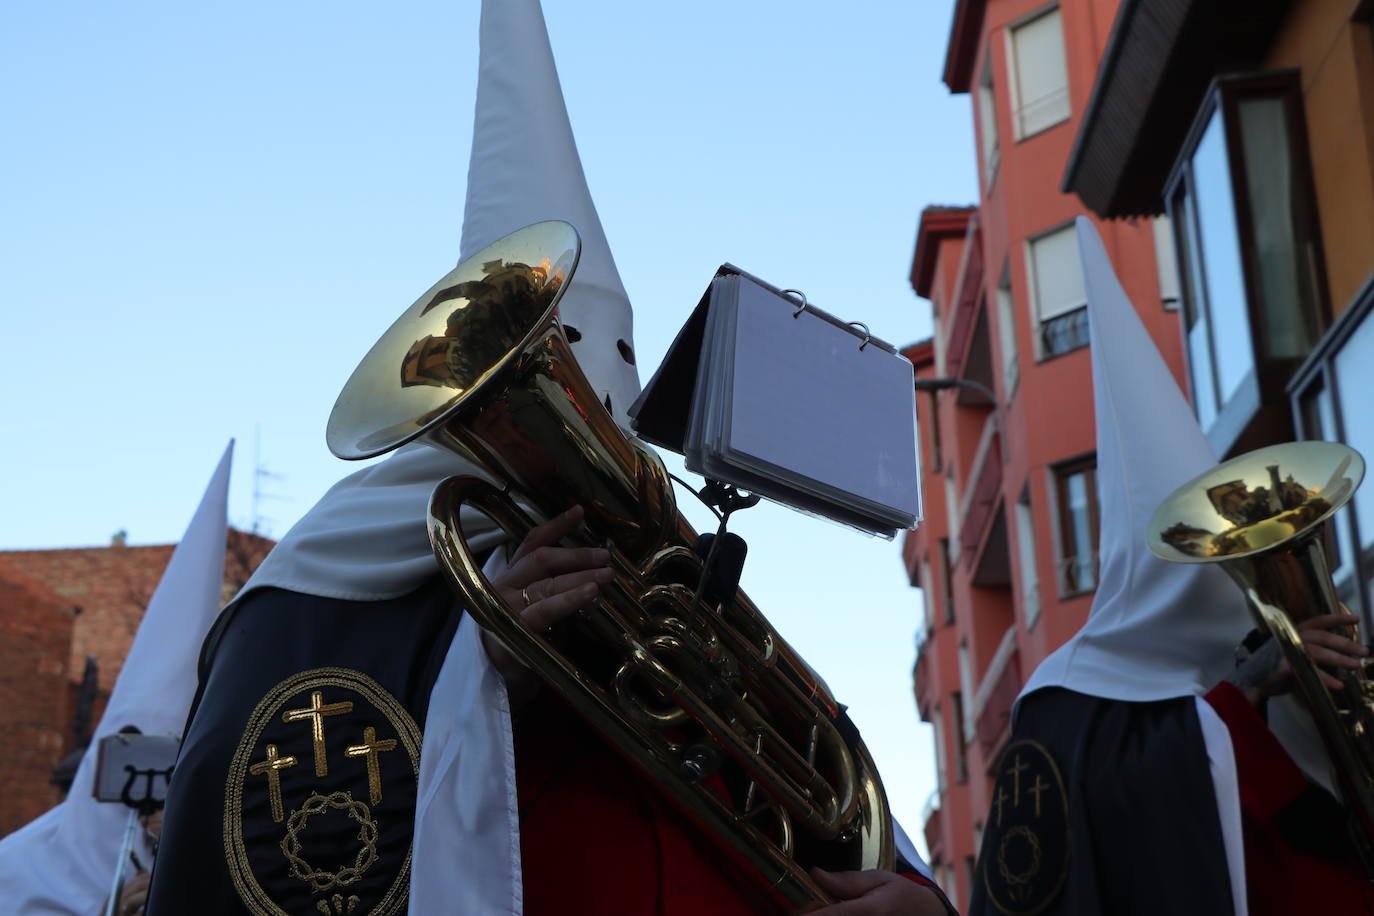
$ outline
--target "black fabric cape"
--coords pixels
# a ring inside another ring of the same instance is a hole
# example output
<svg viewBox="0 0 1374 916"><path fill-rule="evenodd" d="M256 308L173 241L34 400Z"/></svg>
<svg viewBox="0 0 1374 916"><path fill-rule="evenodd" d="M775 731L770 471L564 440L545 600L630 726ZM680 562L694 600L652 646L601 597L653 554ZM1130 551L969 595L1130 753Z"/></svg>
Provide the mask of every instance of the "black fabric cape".
<svg viewBox="0 0 1374 916"><path fill-rule="evenodd" d="M1214 789L1194 697L1142 703L1107 700L1059 688L1043 688L1022 700L1012 738L998 765L993 808L987 814L969 912L970 916L1224 916L1234 912ZM1054 790L1046 787L1033 798L1043 804L1037 818L1029 788L1053 781L1053 768L1062 782L1063 799L1053 799ZM997 799L1000 794L1002 811L999 824ZM1039 747L1054 763L1044 763Z"/></svg>
<svg viewBox="0 0 1374 916"><path fill-rule="evenodd" d="M264 587L225 611L210 633L202 654L200 685L170 785L147 913L156 916L292 913L333 916L405 913L420 741L431 690L461 615L445 583L437 576L413 593L386 601L352 602Z"/></svg>

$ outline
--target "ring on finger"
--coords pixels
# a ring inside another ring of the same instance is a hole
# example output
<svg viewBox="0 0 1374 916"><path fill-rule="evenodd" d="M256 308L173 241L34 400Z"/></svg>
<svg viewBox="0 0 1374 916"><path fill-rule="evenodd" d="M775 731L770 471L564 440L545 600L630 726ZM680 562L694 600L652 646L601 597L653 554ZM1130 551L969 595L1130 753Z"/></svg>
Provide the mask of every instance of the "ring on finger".
<svg viewBox="0 0 1374 916"><path fill-rule="evenodd" d="M528 608L533 602L528 592L528 586L522 587L521 592L525 607Z"/></svg>

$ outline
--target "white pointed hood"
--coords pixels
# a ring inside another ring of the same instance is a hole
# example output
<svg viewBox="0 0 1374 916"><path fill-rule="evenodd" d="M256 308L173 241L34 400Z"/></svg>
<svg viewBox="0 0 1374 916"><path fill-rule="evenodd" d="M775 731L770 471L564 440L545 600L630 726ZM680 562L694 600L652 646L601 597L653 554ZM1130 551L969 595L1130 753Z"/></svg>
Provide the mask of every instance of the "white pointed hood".
<svg viewBox="0 0 1374 916"><path fill-rule="evenodd" d="M499 238L528 224L559 218L576 227L582 243L580 262L559 309L577 357L600 400L610 402L616 422L629 433L626 411L640 392L637 372L621 353L634 357L631 310L586 183L573 138L538 0L487 0L482 5L479 77L460 261ZM429 498L437 483L451 475L480 473L471 463L423 443L410 443L386 458L339 481L282 539L240 593L265 586L348 600L383 600L409 593L438 571L425 525ZM465 509L462 526L475 552L485 550L504 537L483 515ZM380 332L394 315L378 315Z"/></svg>
<svg viewBox="0 0 1374 916"><path fill-rule="evenodd" d="M578 362L603 404L609 397L611 412L621 429L631 434L626 412L641 389L634 364L631 308L584 177L538 0L504 0L483 3L481 19L481 52L476 113L463 229L462 258L524 225L550 219L562 219L577 228L582 244L580 262L558 309Z"/></svg>
<svg viewBox="0 0 1374 916"><path fill-rule="evenodd" d="M227 494L233 442L229 442L184 535L175 550L144 615L99 724L80 763L67 799L38 819L0 841L0 887L4 887L6 912L18 914L86 914L98 912L110 888L129 812L122 804L97 802L91 795L99 740L132 724L148 735L180 735L196 688L198 651L220 608L227 529Z"/></svg>
<svg viewBox="0 0 1374 916"><path fill-rule="evenodd" d="M1166 562L1155 557L1146 546L1146 527L1157 506L1182 484L1218 463L1181 391L1117 279L1101 241L1090 220L1078 218L1077 231L1088 305L1096 421L1100 580L1087 622L1076 635L1039 665L1020 696L1051 685L1113 700L1150 701L1205 693L1233 668L1235 645L1253 626L1241 593L1219 569Z"/></svg>

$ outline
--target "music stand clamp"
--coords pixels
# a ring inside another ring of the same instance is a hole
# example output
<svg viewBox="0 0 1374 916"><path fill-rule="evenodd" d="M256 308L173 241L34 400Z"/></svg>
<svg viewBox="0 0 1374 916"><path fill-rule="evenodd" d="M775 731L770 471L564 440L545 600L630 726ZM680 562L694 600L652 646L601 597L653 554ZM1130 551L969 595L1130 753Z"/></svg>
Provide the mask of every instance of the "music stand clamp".
<svg viewBox="0 0 1374 916"><path fill-rule="evenodd" d="M140 769L131 764L125 764L124 770L128 775L120 795L120 801L144 819L164 807L165 798L155 798L154 793L154 783L159 777L166 783L170 782L173 766L160 769L154 767ZM137 799L133 795L133 787L140 776L144 778L143 795Z"/></svg>

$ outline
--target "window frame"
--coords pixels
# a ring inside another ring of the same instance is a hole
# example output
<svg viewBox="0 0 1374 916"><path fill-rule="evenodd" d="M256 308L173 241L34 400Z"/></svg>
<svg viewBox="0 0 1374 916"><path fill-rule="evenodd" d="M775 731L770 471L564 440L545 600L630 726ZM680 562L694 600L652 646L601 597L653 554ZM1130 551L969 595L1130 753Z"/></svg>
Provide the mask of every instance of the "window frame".
<svg viewBox="0 0 1374 916"><path fill-rule="evenodd" d="M1010 404L1019 385L1020 369L1020 354L1017 340L1016 309L1009 261L1004 261L1000 277L995 291L998 329L1000 374L1002 379L1002 399L1005 404Z"/></svg>
<svg viewBox="0 0 1374 916"><path fill-rule="evenodd" d="M1336 369L1337 361L1345 347L1367 322L1374 322L1374 275L1371 275L1294 375L1287 386L1288 402L1298 439L1320 438L1347 443L1346 417L1347 405ZM1362 625L1367 629L1374 624L1374 609L1370 606L1374 595L1374 547L1365 550L1359 519L1353 507L1349 505L1328 523L1328 533L1334 529L1336 539L1348 545L1356 598ZM1328 398L1332 429L1327 429L1313 410L1317 398L1323 395ZM1338 557L1328 550L1333 576L1339 574L1345 557ZM1362 393L1357 392L1348 406L1358 410ZM1364 493L1365 501L1374 499L1374 493ZM1352 500L1360 501L1361 491L1357 490ZM1372 325L1366 332L1374 332Z"/></svg>
<svg viewBox="0 0 1374 916"><path fill-rule="evenodd" d="M1017 528L1016 541L1022 598L1023 614L1027 631L1033 630L1040 619L1043 611L1043 602L1040 595L1040 582L1034 525L1034 514L1028 481L1023 487L1014 507Z"/></svg>
<svg viewBox="0 0 1374 916"><path fill-rule="evenodd" d="M956 729L954 744L955 783L959 785L967 784L969 777L968 743L962 729ZM950 697L951 713L953 717L962 722L967 715L964 704L964 697L962 691L952 691Z"/></svg>
<svg viewBox="0 0 1374 916"><path fill-rule="evenodd" d="M1008 23L1005 29L1005 36L1009 109L1013 142L1020 143L1040 135L1071 120L1073 111L1070 83L1067 46L1064 33L1064 18L1060 3L1052 2ZM1017 52L1016 31L1051 15L1058 15L1058 31L1064 70L1063 96L1064 100L1064 111L1061 117L1033 130L1026 130L1022 123L1023 102L1021 98L1019 58Z"/></svg>
<svg viewBox="0 0 1374 916"><path fill-rule="evenodd" d="M1099 551L1098 546L1101 528L1100 505L1098 496L1096 453L1089 453L1050 466L1053 499L1057 524L1056 549L1056 585L1061 600L1093 593L1100 581ZM1089 471L1088 504L1089 529L1086 543L1091 544L1091 584L1087 587L1079 587L1069 579L1070 564L1077 564L1079 559L1075 550L1072 518L1068 510L1068 481L1072 476Z"/></svg>
<svg viewBox="0 0 1374 916"><path fill-rule="evenodd" d="M1264 407L1284 401L1284 385L1302 358L1272 356L1270 329L1264 313L1264 293L1254 236L1254 212L1249 193L1239 110L1246 99L1279 98L1284 106L1287 148L1301 231L1313 250L1306 259L1315 315L1309 316L1315 323L1314 336L1319 340L1332 321L1325 267L1325 261L1299 73L1296 69L1228 74L1212 80L1165 183L1163 199L1171 226L1180 298L1178 312L1188 370L1190 396L1197 415L1201 384L1188 344L1189 316L1205 308L1212 420L1202 430L1219 456L1232 452ZM1228 400L1223 400L1217 368L1216 324L1207 286L1208 254L1203 250L1198 264L1191 253L1191 240L1201 238L1193 160L1214 116L1219 117L1225 144L1225 158L1231 207L1241 266L1241 283L1250 338L1250 369ZM1282 425L1263 437L1269 440L1291 438L1291 428ZM1186 198L1186 212L1180 212L1180 201Z"/></svg>
<svg viewBox="0 0 1374 916"><path fill-rule="evenodd" d="M941 598L943 606L941 618L944 626L955 625L955 608L953 598L952 578L953 562L950 547L950 539L946 537L937 539L937 547L940 559Z"/></svg>
<svg viewBox="0 0 1374 916"><path fill-rule="evenodd" d="M1026 237L1023 244L1027 281L1027 295L1036 333L1034 337L1036 363L1041 363L1070 354L1089 345L1086 289L1084 289L1082 303L1069 309L1059 312L1047 319L1042 316L1035 249L1037 243L1063 232L1074 233L1074 220L1070 219L1053 225ZM1047 341L1047 333L1068 325L1070 345L1061 349L1051 347ZM1080 277L1082 273L1082 263L1075 244L1073 248Z"/></svg>
<svg viewBox="0 0 1374 916"><path fill-rule="evenodd" d="M1001 133L998 123L996 84L993 61L992 45L989 41L984 57L984 64L977 82L975 92L978 127L979 160L983 171L983 187L990 190L998 174L1000 163L1000 139ZM989 133L991 141L990 148L987 143Z"/></svg>

